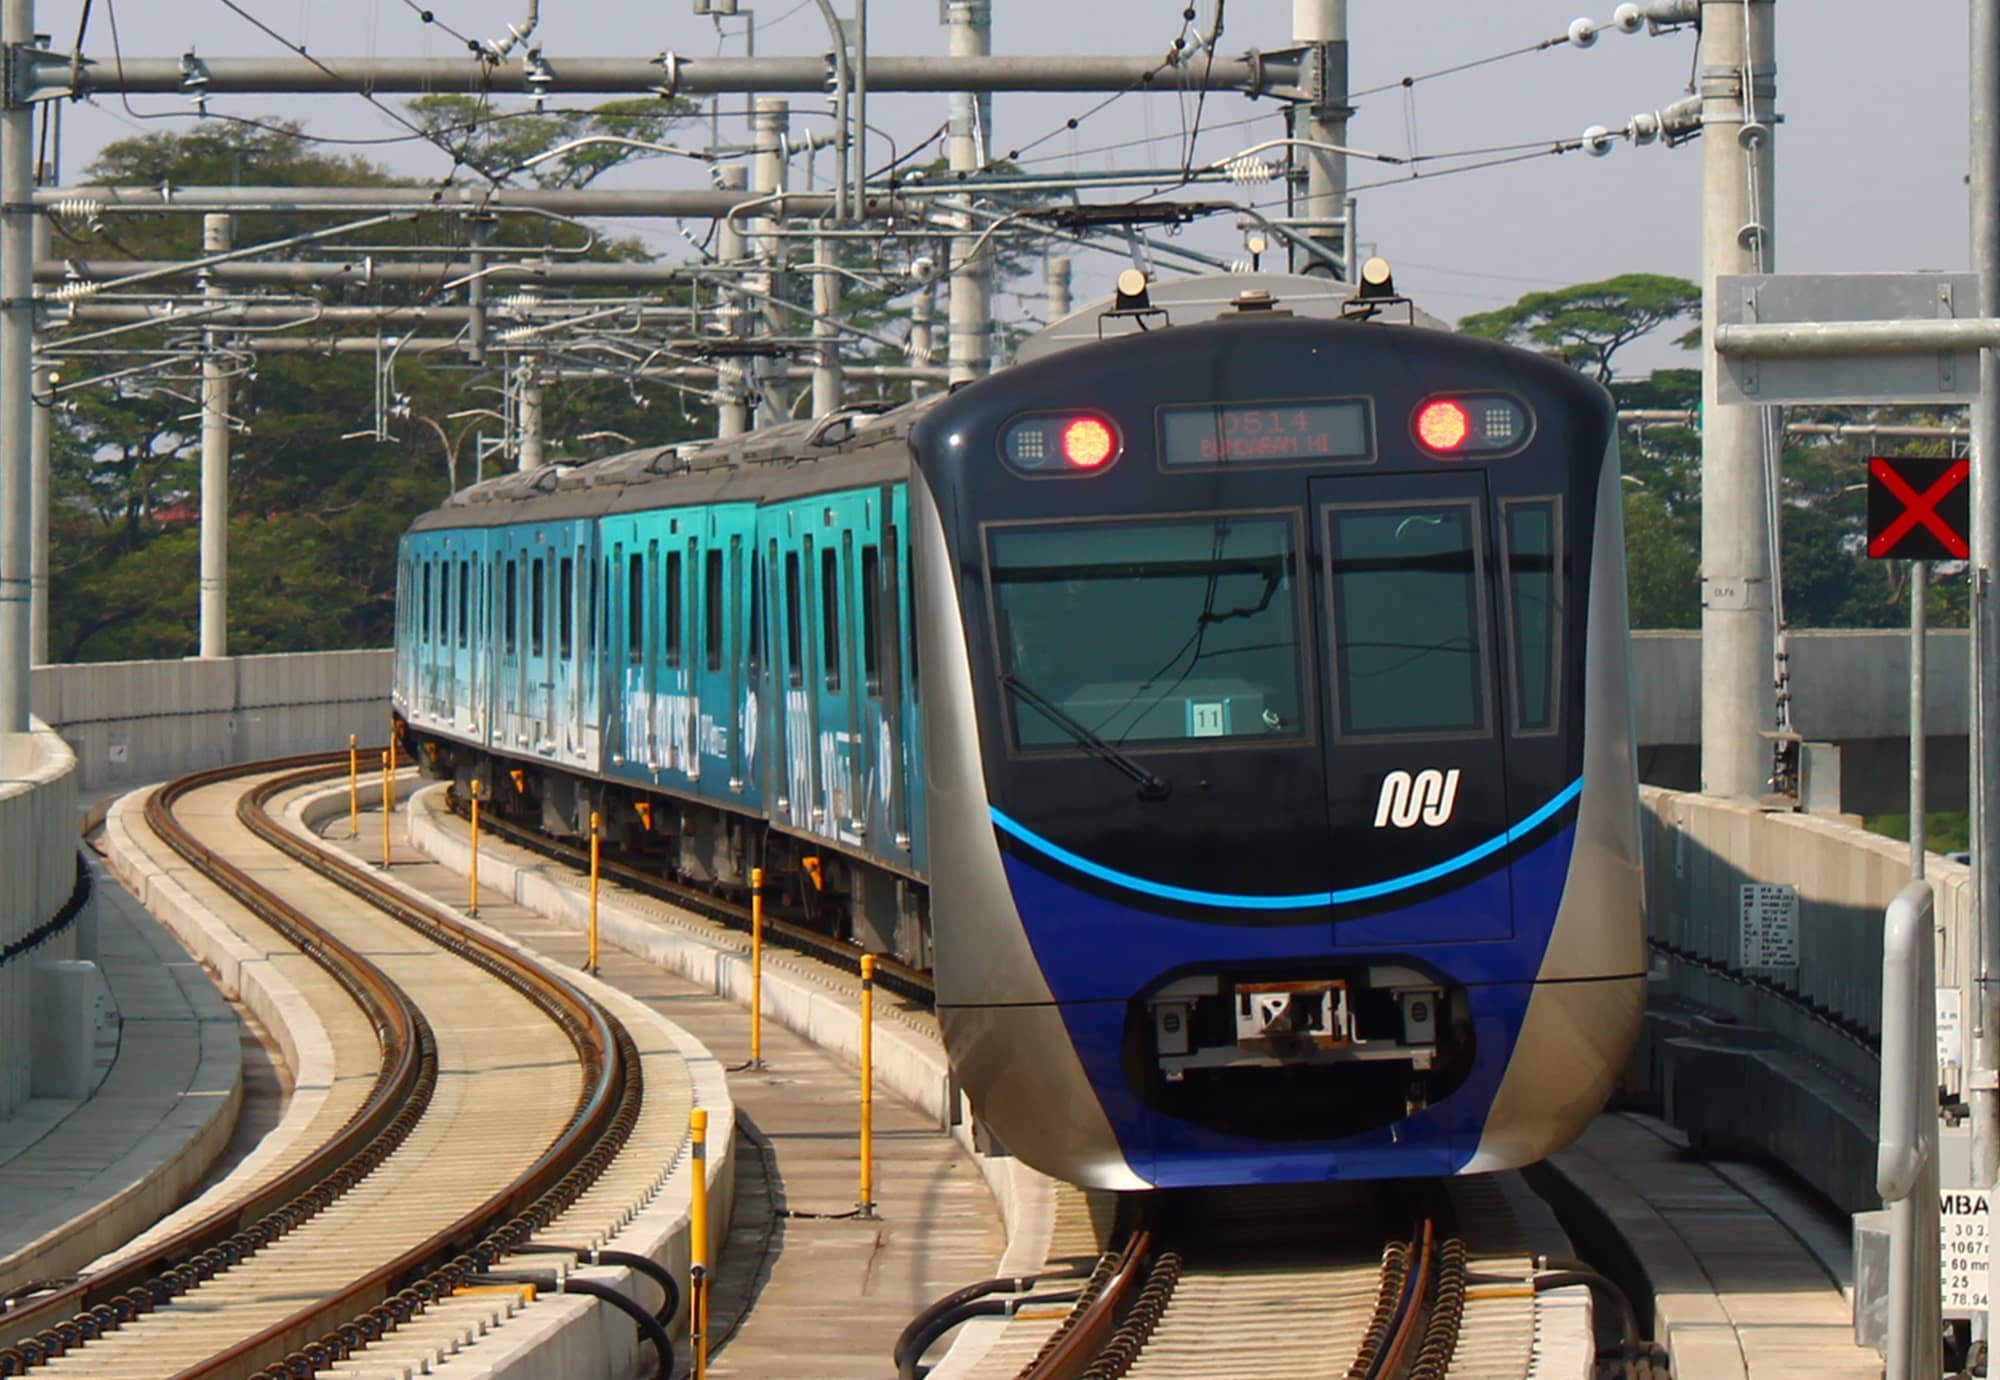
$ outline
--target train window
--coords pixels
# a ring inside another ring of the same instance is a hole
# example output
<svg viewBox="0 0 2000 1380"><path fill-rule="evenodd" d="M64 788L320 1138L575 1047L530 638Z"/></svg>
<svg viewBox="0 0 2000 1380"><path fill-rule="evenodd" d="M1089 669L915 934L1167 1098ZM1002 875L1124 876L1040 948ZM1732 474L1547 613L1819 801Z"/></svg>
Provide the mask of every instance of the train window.
<svg viewBox="0 0 2000 1380"><path fill-rule="evenodd" d="M679 668L682 660L682 606L683 600L682 559L680 551L669 550L665 558L664 609L665 630L663 662L668 668Z"/></svg>
<svg viewBox="0 0 2000 1380"><path fill-rule="evenodd" d="M644 599L645 589L643 555L636 550L629 556L627 587L627 660L631 665L642 664L644 651Z"/></svg>
<svg viewBox="0 0 2000 1380"><path fill-rule="evenodd" d="M1516 731L1525 733L1549 730L1555 726L1560 642L1560 521L1558 501L1552 498L1503 503L1502 507L1507 577L1507 610L1514 705L1513 718Z"/></svg>
<svg viewBox="0 0 2000 1380"><path fill-rule="evenodd" d="M574 639L574 605L575 595L574 566L572 558L565 556L558 561L558 593L557 598L559 631L558 644L558 655L565 660L570 659L573 653Z"/></svg>
<svg viewBox="0 0 2000 1380"><path fill-rule="evenodd" d="M432 584L433 562L425 561L421 568L421 586L419 623L420 631L419 636L422 641L427 642L431 639L432 623Z"/></svg>
<svg viewBox="0 0 2000 1380"><path fill-rule="evenodd" d="M719 549L711 548L704 555L704 637L706 666L709 671L720 671L723 667L725 634L723 613L724 608L723 554ZM732 556L736 551L739 538L731 538Z"/></svg>
<svg viewBox="0 0 2000 1380"><path fill-rule="evenodd" d="M1022 749L1075 749L1095 735L1115 743L1297 738L1304 733L1297 605L1297 560L1294 522L1281 515L1232 515L1158 521L1118 521L990 528L988 566L1015 744Z"/></svg>
<svg viewBox="0 0 2000 1380"><path fill-rule="evenodd" d="M511 658L518 653L518 562L511 558L505 562L504 575L504 625L503 642L505 654Z"/></svg>
<svg viewBox="0 0 2000 1380"><path fill-rule="evenodd" d="M1343 735L1426 734L1480 731L1485 726L1475 509L1469 504L1401 504L1329 510L1327 519L1340 730Z"/></svg>
<svg viewBox="0 0 2000 1380"><path fill-rule="evenodd" d="M882 688L880 669L881 659L878 639L880 635L881 569L879 547L869 543L861 548L862 615L863 622L862 635L863 670L867 694L880 696Z"/></svg>
<svg viewBox="0 0 2000 1380"><path fill-rule="evenodd" d="M541 658L545 653L546 614L546 600L544 584L545 561L538 556L532 560L530 568L530 657Z"/></svg>
<svg viewBox="0 0 2000 1380"><path fill-rule="evenodd" d="M842 682L842 664L839 630L839 617L841 601L839 552L829 546L821 551L821 607L822 619L824 684L828 691L839 692Z"/></svg>
<svg viewBox="0 0 2000 1380"><path fill-rule="evenodd" d="M461 560L458 564L458 605L457 644L460 649L468 648L470 635L471 589L469 560Z"/></svg>
<svg viewBox="0 0 2000 1380"><path fill-rule="evenodd" d="M802 586L799 552L787 551L785 557L786 641L789 685L800 687L803 683L802 663L803 647L801 620L801 606Z"/></svg>

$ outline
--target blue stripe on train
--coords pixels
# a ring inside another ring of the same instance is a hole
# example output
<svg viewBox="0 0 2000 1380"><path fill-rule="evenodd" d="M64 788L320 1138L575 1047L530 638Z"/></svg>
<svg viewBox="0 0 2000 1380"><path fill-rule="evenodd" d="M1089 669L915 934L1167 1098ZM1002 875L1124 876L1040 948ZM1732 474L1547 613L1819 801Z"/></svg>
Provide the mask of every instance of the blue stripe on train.
<svg viewBox="0 0 2000 1380"><path fill-rule="evenodd" d="M1257 1180L1276 1183L1448 1174L1460 1170L1478 1146L1484 1121L1513 1050L1552 929L1575 839L1573 823L1539 846L1452 892L1356 922L1384 940L1378 952L1333 947L1332 929L1219 925L1146 911L1088 893L1013 852L1002 856L1017 912L1088 1076L1133 1171L1161 1188L1243 1182L1246 1163L1254 1161ZM1387 961L1404 955L1466 986L1475 1030L1477 1064L1465 1083L1446 1099L1389 1126L1330 1141L1268 1140L1194 1125L1146 1108L1126 1079L1122 1058L1129 997L1172 971L1366 957ZM1464 908L1512 906L1515 936L1511 941L1427 942L1423 936Z"/></svg>

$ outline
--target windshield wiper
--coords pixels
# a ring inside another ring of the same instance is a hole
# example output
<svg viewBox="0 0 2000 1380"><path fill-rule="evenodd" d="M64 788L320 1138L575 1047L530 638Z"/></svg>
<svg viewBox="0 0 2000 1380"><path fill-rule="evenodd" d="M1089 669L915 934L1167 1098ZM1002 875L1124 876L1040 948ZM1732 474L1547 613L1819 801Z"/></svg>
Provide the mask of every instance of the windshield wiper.
<svg viewBox="0 0 2000 1380"><path fill-rule="evenodd" d="M1066 731L1080 747L1111 765L1136 783L1139 799L1154 802L1166 800L1171 792L1170 783L1164 778L1148 770L1064 711L1010 670L1000 676L1001 682L1051 721Z"/></svg>

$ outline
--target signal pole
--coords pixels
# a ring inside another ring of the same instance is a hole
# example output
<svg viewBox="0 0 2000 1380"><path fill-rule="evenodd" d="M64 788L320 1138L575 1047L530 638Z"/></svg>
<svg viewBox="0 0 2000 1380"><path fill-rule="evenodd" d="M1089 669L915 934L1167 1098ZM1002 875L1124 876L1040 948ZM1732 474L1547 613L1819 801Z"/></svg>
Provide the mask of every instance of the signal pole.
<svg viewBox="0 0 2000 1380"><path fill-rule="evenodd" d="M977 238L970 212L958 213L959 233L950 242L947 363L949 381L955 384L982 376L990 369L990 274L984 259L975 264L967 264ZM952 172L973 172L979 165L980 143L991 144L991 98L988 94L957 90L950 97L948 128L948 160ZM985 58L990 56L991 0L948 0L949 54L955 58Z"/></svg>
<svg viewBox="0 0 2000 1380"><path fill-rule="evenodd" d="M204 332L202 363L199 621L199 657L218 658L227 656L227 563L229 491L231 384L227 366L221 354L222 334L212 329ZM226 252L232 247L233 216L213 213L203 216L203 254L210 255ZM223 298L227 290L209 273L203 275L204 296L212 300Z"/></svg>
<svg viewBox="0 0 2000 1380"><path fill-rule="evenodd" d="M1347 104L1347 0L1294 0L1293 40L1306 48L1300 73L1310 95L1308 100L1292 109L1292 137L1322 143L1345 144L1350 108ZM1338 261L1347 262L1347 173L1345 156L1325 149L1294 148L1295 164L1304 163L1304 198L1295 204L1295 216L1310 239L1332 253ZM1330 273L1324 266L1314 267L1315 261L1300 263L1296 248L1290 253L1294 272Z"/></svg>
<svg viewBox="0 0 2000 1380"><path fill-rule="evenodd" d="M1776 727L1771 497L1763 448L1770 443L1763 408L1720 405L1717 385L1722 370L1713 339L1717 275L1772 271L1775 67L1773 0L1702 0L1698 90L1702 101L1704 202L1703 228L1702 673L1701 775L1704 792L1725 797L1759 797L1766 792L1773 746L1761 733Z"/></svg>
<svg viewBox="0 0 2000 1380"><path fill-rule="evenodd" d="M1984 347L1979 352L1980 389L1971 407L1971 643L1973 715L1970 743L1972 857L1975 917L1972 960L1974 991L1967 1098L1970 1109L1972 1184L1989 1191L2000 1181L2000 987L1994 969L2000 948L2000 861L1993 836L2000 796L2000 673L1991 663L2000 648L2000 620L1996 620L1995 568L2000 559L2000 486L1990 467L2000 462L2000 352ZM2000 0L1970 0L1970 167L1971 261L1978 278L1978 311L1987 320L2000 313L2000 184ZM2000 1337L2000 1287L1989 1287L1988 1340ZM1989 1279L2000 1285L2000 1244L1989 1238Z"/></svg>
<svg viewBox="0 0 2000 1380"><path fill-rule="evenodd" d="M26 98L28 53L34 46L34 0L0 0L0 59L5 66L4 102L0 104L0 760L0 773L13 770L7 737L28 732L30 725L31 594L33 461L32 457L33 249L33 111Z"/></svg>

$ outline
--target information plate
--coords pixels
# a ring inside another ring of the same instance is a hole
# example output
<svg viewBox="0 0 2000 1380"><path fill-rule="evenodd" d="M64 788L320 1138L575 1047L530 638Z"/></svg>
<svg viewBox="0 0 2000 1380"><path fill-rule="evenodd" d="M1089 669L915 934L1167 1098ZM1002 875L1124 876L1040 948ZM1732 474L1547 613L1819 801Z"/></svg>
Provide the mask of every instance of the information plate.
<svg viewBox="0 0 2000 1380"><path fill-rule="evenodd" d="M1727 404L1817 403L1967 403L1977 396L1979 382L1977 350L1924 353L1847 354L1810 357L1723 356L1718 399ZM1969 273L1916 272L1895 274L1719 275L1714 296L1717 324L1780 324L1973 318L1977 316L1977 277Z"/></svg>
<svg viewBox="0 0 2000 1380"><path fill-rule="evenodd" d="M1987 1238L1990 1227L1990 1198L1984 1191L1947 1188L1940 1193L1940 1230L1942 1305L1946 1315L1975 1316L1986 1313L1988 1296Z"/></svg>
<svg viewBox="0 0 2000 1380"><path fill-rule="evenodd" d="M1937 1058L1940 1071L1962 1068L1963 1039L1961 993L1957 987L1938 987L1935 992L1937 1027Z"/></svg>
<svg viewBox="0 0 2000 1380"><path fill-rule="evenodd" d="M1792 885L1751 883L1741 886L1739 916L1742 962L1745 969L1798 967L1797 938L1798 891Z"/></svg>

